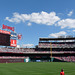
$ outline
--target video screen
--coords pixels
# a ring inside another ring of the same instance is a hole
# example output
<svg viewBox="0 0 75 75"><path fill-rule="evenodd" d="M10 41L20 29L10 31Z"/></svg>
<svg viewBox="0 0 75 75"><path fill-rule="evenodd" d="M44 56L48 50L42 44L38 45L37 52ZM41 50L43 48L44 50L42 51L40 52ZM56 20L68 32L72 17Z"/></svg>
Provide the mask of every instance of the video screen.
<svg viewBox="0 0 75 75"><path fill-rule="evenodd" d="M5 46L10 46L10 36L11 35L7 34L0 33L0 45Z"/></svg>

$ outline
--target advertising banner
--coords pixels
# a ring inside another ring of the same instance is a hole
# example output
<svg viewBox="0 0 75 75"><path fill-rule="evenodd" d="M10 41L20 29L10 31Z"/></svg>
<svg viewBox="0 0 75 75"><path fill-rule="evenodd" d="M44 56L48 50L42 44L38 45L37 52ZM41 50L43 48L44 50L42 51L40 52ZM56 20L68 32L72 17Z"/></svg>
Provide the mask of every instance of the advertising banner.
<svg viewBox="0 0 75 75"><path fill-rule="evenodd" d="M11 43L10 46L15 47L17 46L17 40L15 40L11 39Z"/></svg>
<svg viewBox="0 0 75 75"><path fill-rule="evenodd" d="M0 30L0 33L9 34L11 33L8 31Z"/></svg>
<svg viewBox="0 0 75 75"><path fill-rule="evenodd" d="M21 40L22 38L22 34L18 34L18 39Z"/></svg>
<svg viewBox="0 0 75 75"><path fill-rule="evenodd" d="M11 32L11 36L10 37L11 39L15 39L16 41L17 37L17 33L15 32Z"/></svg>
<svg viewBox="0 0 75 75"><path fill-rule="evenodd" d="M3 29L9 29L13 31L14 31L14 27L11 27L3 24L2 30Z"/></svg>

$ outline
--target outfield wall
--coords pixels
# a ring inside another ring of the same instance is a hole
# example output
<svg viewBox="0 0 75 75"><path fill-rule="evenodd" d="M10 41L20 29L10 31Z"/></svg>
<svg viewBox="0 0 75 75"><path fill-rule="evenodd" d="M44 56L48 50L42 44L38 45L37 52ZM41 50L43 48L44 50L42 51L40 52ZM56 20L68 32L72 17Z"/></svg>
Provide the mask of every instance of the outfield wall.
<svg viewBox="0 0 75 75"><path fill-rule="evenodd" d="M0 63L15 63L20 62L24 62L24 59L0 59Z"/></svg>
<svg viewBox="0 0 75 75"><path fill-rule="evenodd" d="M30 59L28 58L23 58L25 59L21 58L0 58L0 63L15 63L26 62L30 62Z"/></svg>

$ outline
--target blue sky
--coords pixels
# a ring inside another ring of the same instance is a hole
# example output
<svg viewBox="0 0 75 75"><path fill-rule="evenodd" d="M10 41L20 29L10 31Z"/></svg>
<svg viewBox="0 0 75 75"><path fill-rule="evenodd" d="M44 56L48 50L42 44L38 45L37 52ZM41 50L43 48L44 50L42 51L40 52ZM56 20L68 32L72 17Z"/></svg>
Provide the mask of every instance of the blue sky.
<svg viewBox="0 0 75 75"><path fill-rule="evenodd" d="M32 46L38 45L39 39L41 37L52 38L56 37L55 38L62 35L66 36L68 35L75 36L75 0L0 0L0 28L1 28L3 24L8 26L15 27L15 31L22 34L22 40L20 40L18 41L18 45L31 47Z"/></svg>

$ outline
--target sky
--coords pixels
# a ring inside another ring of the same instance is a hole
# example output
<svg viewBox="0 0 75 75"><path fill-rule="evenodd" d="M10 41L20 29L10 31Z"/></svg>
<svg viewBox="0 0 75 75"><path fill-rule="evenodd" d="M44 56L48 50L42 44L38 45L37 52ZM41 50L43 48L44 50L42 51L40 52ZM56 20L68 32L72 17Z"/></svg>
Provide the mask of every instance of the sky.
<svg viewBox="0 0 75 75"><path fill-rule="evenodd" d="M21 40L17 40L17 45L21 47L21 46L26 47L26 46L29 47L35 47L39 42L39 38L56 38L60 36L74 36L75 38L75 0L0 0L0 27L1 29L3 24L9 26L13 27L15 28L15 32L18 34L22 34L22 38Z"/></svg>

